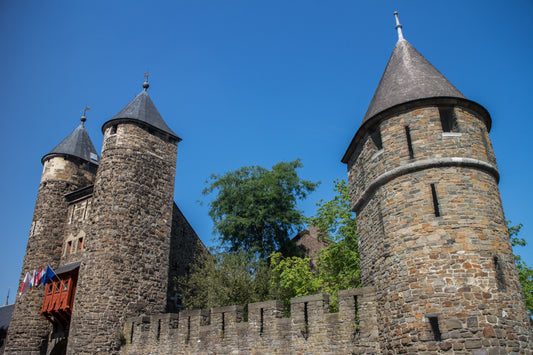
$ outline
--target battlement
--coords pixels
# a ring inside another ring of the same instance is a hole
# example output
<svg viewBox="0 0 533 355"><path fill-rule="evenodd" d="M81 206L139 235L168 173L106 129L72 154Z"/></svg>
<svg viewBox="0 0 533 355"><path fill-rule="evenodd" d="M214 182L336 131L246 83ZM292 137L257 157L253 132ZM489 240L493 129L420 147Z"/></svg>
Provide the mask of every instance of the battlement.
<svg viewBox="0 0 533 355"><path fill-rule="evenodd" d="M237 351L241 353L258 353L281 354L306 352L321 353L377 353L378 349L377 337L378 333L374 292L372 287L339 291L339 313L329 313L329 295L321 294L299 297L291 299L291 316L287 318L283 317L283 302L278 300L248 304L248 321L244 321L244 310L242 306L217 307L210 310L194 310L171 314L164 314L131 318L126 321L123 332L125 343L122 349L123 354L179 354L208 353L227 354Z"/></svg>

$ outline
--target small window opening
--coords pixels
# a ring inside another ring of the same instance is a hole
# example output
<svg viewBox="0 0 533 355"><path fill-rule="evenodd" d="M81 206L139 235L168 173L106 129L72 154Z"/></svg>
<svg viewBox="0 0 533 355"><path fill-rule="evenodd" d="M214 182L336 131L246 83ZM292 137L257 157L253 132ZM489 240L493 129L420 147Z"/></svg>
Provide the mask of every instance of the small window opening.
<svg viewBox="0 0 533 355"><path fill-rule="evenodd" d="M224 339L225 327L225 313L222 313L222 318L221 320L222 322L221 327L222 325L221 334L221 338Z"/></svg>
<svg viewBox="0 0 533 355"><path fill-rule="evenodd" d="M505 286L505 279L502 266L497 256L493 256L494 269L495 267L497 286L499 291L504 291L506 287Z"/></svg>
<svg viewBox="0 0 533 355"><path fill-rule="evenodd" d="M308 339L309 333L309 328L308 309L308 302L305 302L304 305L304 326L303 335L305 339Z"/></svg>
<svg viewBox="0 0 533 355"><path fill-rule="evenodd" d="M359 323L358 300L357 296L354 296L354 311L356 332L359 328Z"/></svg>
<svg viewBox="0 0 533 355"><path fill-rule="evenodd" d="M187 319L187 329L186 342L188 343L190 339L191 327L191 319L190 315Z"/></svg>
<svg viewBox="0 0 533 355"><path fill-rule="evenodd" d="M78 250L82 250L83 244L83 237L82 237L78 239Z"/></svg>
<svg viewBox="0 0 533 355"><path fill-rule="evenodd" d="M409 126L405 126L405 130L408 147L409 155L410 159L412 159L414 158L414 154L412 142L410 131L410 127Z"/></svg>
<svg viewBox="0 0 533 355"><path fill-rule="evenodd" d="M260 308L260 336L263 336L264 328L264 309L262 308Z"/></svg>
<svg viewBox="0 0 533 355"><path fill-rule="evenodd" d="M435 184L431 184L431 189L433 201L433 205L434 209L435 217L439 217L441 216L437 194Z"/></svg>
<svg viewBox="0 0 533 355"><path fill-rule="evenodd" d="M457 122L457 120L454 109L453 107L439 107L439 113L443 132L459 132L459 128Z"/></svg>
<svg viewBox="0 0 533 355"><path fill-rule="evenodd" d="M158 342L160 340L161 328L161 319L158 320L157 333L156 338Z"/></svg>
<svg viewBox="0 0 533 355"><path fill-rule="evenodd" d="M77 205L73 205L71 209L70 219L69 220L69 224L71 224L73 222L75 207Z"/></svg>
<svg viewBox="0 0 533 355"><path fill-rule="evenodd" d="M116 124L114 125L112 125L110 131L110 135L116 134L117 133L117 129L118 125Z"/></svg>
<svg viewBox="0 0 533 355"><path fill-rule="evenodd" d="M370 133L370 136L374 144L378 150L379 150L383 149L382 142L381 132L380 132L379 128Z"/></svg>
<svg viewBox="0 0 533 355"><path fill-rule="evenodd" d="M68 241L67 246L67 252L69 255L72 251L72 241Z"/></svg>
<svg viewBox="0 0 533 355"><path fill-rule="evenodd" d="M437 341L441 341L442 339L442 337L439 326L438 317L428 317L431 327L434 336L434 340Z"/></svg>
<svg viewBox="0 0 533 355"><path fill-rule="evenodd" d="M87 211L88 207L88 199L85 203L83 215L83 220L87 219L86 218Z"/></svg>
<svg viewBox="0 0 533 355"><path fill-rule="evenodd" d="M130 344L132 344L133 343L134 329L135 326L133 322L131 324L130 340Z"/></svg>

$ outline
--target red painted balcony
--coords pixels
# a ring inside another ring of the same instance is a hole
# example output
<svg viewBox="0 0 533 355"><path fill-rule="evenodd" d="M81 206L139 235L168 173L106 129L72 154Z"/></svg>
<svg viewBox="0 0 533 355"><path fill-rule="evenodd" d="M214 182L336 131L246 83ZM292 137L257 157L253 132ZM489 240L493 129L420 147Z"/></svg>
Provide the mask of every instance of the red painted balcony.
<svg viewBox="0 0 533 355"><path fill-rule="evenodd" d="M60 277L54 277L52 281L48 282L45 286L45 293L43 302L40 313L46 317L55 325L59 325L68 326L70 322L74 300L77 278L77 273L78 269L57 275Z"/></svg>

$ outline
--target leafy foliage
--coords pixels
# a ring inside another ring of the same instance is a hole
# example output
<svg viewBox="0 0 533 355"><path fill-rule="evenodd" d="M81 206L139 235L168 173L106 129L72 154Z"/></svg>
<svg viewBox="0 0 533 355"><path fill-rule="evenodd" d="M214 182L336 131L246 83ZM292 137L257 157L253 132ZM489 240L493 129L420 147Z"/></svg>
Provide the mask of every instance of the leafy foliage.
<svg viewBox="0 0 533 355"><path fill-rule="evenodd" d="M221 243L226 246L231 253L240 250L260 255L264 259L289 241L289 235L294 232L296 227L303 223L304 218L297 208L297 200L303 199L318 186L318 183L300 179L295 170L303 166L299 159L291 162L279 162L270 170L257 166L243 167L237 170L228 172L222 175L211 175L209 186L204 189L203 194L207 195L216 192L216 197L210 204L209 214L214 222L214 231L219 234Z"/></svg>
<svg viewBox="0 0 533 355"><path fill-rule="evenodd" d="M327 202L319 201L316 216L307 219L308 223L319 228L321 237L328 242L328 246L319 253L317 270L312 270L309 259L295 257L283 258L280 253L273 254L271 258L271 267L272 271L271 288L278 291L276 296L284 301L286 307L291 298L322 292L328 293L332 296L331 304L334 311L337 307L337 295L339 290L360 287L360 274L358 244L355 215L350 211L348 187L344 180L336 180L334 189L336 193L333 199Z"/></svg>
<svg viewBox="0 0 533 355"><path fill-rule="evenodd" d="M533 316L533 268L529 267L522 259L521 256L515 253L515 262L517 269L521 285L525 300L526 308L529 314ZM508 231L512 246L514 247L518 246L523 247L527 245L525 239L518 237L518 235L523 225L521 223L515 226L510 226L510 221L507 221Z"/></svg>
<svg viewBox="0 0 533 355"><path fill-rule="evenodd" d="M321 251L318 263L319 269L328 293L335 295L338 290L360 287L360 270L357 231L355 215L351 210L350 203L349 189L344 179L340 180L335 180L335 185L334 190L336 194L332 200L325 202L321 200L317 203L318 207L316 215L308 219L308 224L318 226L322 237L329 242L328 247Z"/></svg>
<svg viewBox="0 0 533 355"><path fill-rule="evenodd" d="M320 277L320 273L311 270L310 262L309 258L295 256L284 258L280 252L276 252L271 255L271 275L270 284L272 296L276 299L283 300L286 310L290 305L290 298L319 293L324 287L323 281Z"/></svg>
<svg viewBox="0 0 533 355"><path fill-rule="evenodd" d="M211 254L202 254L192 268L189 278L185 285L183 305L185 309L211 308L238 304L243 305L266 300L269 296L268 281L270 272L266 261L259 259L255 256L245 252L229 253L211 249Z"/></svg>

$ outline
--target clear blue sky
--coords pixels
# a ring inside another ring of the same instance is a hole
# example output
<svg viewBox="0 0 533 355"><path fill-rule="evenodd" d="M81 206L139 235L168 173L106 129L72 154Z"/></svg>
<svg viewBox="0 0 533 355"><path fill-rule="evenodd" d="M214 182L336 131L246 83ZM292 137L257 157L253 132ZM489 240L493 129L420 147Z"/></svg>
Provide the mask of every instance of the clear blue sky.
<svg viewBox="0 0 533 355"><path fill-rule="evenodd" d="M251 164L269 167L281 160L303 159L302 178L323 183L300 207L307 215L314 214L316 201L331 197L334 178L346 178L346 168L340 160L363 117L397 39L393 11L399 11L405 37L467 97L488 109L493 119L491 137L501 175L500 189L507 219L525 224L522 234L531 244L518 252L533 265L533 232L531 170L533 150L529 139L533 131L531 82L533 78L533 2L529 0L501 1L312 1L252 0L232 1L27 1L1 0L0 5L0 48L2 127L0 139L2 149L0 234L0 305L5 299L8 287L12 287L10 304L17 289L42 167L40 159L77 127L83 106L90 105L86 127L98 152L102 146L101 126L142 90L143 72L151 71L149 94L169 126L183 139L178 148L175 200L204 242L210 245L212 225L201 192L208 176Z"/></svg>

